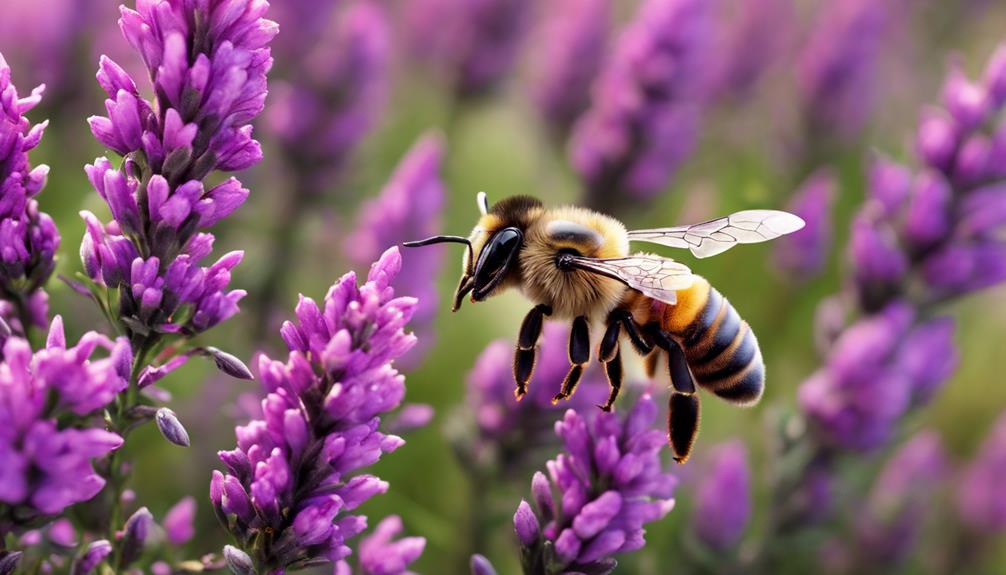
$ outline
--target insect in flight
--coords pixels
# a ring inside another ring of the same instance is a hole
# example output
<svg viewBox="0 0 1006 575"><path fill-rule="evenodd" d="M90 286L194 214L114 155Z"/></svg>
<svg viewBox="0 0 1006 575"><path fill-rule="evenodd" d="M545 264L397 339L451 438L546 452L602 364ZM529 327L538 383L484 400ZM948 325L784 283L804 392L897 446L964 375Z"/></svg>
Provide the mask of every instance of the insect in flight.
<svg viewBox="0 0 1006 575"><path fill-rule="evenodd" d="M750 210L694 225L631 231L614 218L580 207L545 208L539 200L528 196L511 196L490 207L483 192L477 197L481 218L469 237L439 236L403 244L409 248L447 242L466 244L462 275L455 293L453 311L457 310L467 295L476 303L510 288L517 288L536 304L523 320L516 347L513 367L518 400L525 394L534 368L537 343L546 317L572 321L568 352L571 366L553 402L571 397L591 356L590 324L603 322L604 330L596 351L610 385L609 398L601 408L609 411L618 397L623 378L620 343L623 333L634 350L644 357L651 377L665 356L672 389L669 401L668 436L676 461L683 462L688 458L698 429L699 405L697 386L739 406L755 405L764 389L765 370L758 343L751 329L719 291L680 262L653 254L629 252L629 242L645 242L690 250L698 259L713 256L742 243L759 243L802 229L804 221L784 211Z"/></svg>

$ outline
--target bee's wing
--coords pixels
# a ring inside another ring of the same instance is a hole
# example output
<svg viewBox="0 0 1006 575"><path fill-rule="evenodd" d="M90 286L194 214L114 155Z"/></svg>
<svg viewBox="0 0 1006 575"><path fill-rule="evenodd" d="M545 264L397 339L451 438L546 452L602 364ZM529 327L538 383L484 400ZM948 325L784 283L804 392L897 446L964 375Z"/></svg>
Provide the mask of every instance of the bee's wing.
<svg viewBox="0 0 1006 575"><path fill-rule="evenodd" d="M698 224L674 227L631 231L628 234L630 241L648 242L678 248L688 249L698 258L710 257L723 252L738 244L760 243L794 232L804 227L805 223L801 218L788 212L773 210L748 210Z"/></svg>
<svg viewBox="0 0 1006 575"><path fill-rule="evenodd" d="M565 254L562 256L570 266L615 279L651 298L659 300L672 305L676 303L676 291L687 289L692 285L694 277L687 266L670 259L648 254L638 254L622 258L604 259L592 258Z"/></svg>

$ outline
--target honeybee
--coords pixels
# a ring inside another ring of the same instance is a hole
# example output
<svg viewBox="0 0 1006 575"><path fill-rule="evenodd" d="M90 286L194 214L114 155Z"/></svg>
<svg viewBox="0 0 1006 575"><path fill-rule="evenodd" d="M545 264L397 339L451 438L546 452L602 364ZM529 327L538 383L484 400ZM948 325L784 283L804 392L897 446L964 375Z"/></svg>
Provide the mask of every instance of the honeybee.
<svg viewBox="0 0 1006 575"><path fill-rule="evenodd" d="M545 317L572 322L568 351L571 367L552 403L571 397L592 355L590 331L593 323L605 328L595 351L610 384L610 395L601 410L611 410L620 392L623 376L620 341L624 335L634 350L644 358L651 378L665 356L671 386L667 435L675 459L682 463L688 459L698 430L699 402L696 385L736 405L748 406L757 403L764 391L765 369L757 340L749 326L721 293L679 261L648 253L630 253L630 242L644 242L687 249L699 259L719 254L738 244L759 243L802 229L804 221L791 213L769 210L749 210L694 225L631 231L614 218L580 207L547 208L536 198L521 195L507 198L490 207L484 192L476 197L481 216L470 237L440 236L403 244L409 248L451 241L466 245L461 278L454 295L453 312L458 310L467 294L474 303L515 287L536 304L521 323L513 364L517 400L525 395L535 364L536 350Z"/></svg>

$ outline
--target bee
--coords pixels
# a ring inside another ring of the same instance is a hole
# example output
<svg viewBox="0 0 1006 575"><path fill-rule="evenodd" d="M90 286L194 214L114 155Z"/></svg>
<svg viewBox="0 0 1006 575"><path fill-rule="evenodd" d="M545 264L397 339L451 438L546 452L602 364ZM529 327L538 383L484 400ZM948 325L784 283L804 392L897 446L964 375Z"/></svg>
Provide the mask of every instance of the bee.
<svg viewBox="0 0 1006 575"><path fill-rule="evenodd" d="M591 327L604 327L594 355L603 366L611 390L601 410L610 411L618 397L623 379L621 351L623 337L644 360L652 378L665 356L670 385L668 439L675 459L682 464L689 456L698 431L699 415L698 387L736 405L749 406L758 402L764 390L765 369L756 336L726 298L715 288L679 261L644 252L630 253L630 242L643 242L690 250L698 259L717 255L736 245L763 242L801 229L805 222L791 213L771 210L748 210L694 225L631 231L613 217L579 207L546 208L538 199L522 195L506 198L490 207L484 192L477 195L481 217L469 237L439 236L403 244L409 248L445 242L461 243L467 247L462 263L462 275L454 295L453 311L457 311L467 295L474 304L515 287L535 304L522 321L512 362L518 401L525 395L534 369L537 345L545 318L572 321L568 351L571 366L552 403L572 397L592 354Z"/></svg>

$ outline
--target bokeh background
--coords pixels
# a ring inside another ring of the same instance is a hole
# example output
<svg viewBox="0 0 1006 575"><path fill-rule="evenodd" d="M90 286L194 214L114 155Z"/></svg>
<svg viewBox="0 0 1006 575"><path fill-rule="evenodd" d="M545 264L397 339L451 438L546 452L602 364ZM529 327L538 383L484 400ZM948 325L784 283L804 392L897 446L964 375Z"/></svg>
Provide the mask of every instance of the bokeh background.
<svg viewBox="0 0 1006 575"><path fill-rule="evenodd" d="M820 303L849 283L849 221L865 197L867 171L878 154L912 164L921 109L939 102L948 68L956 63L974 78L1006 35L1006 3L995 0L711 0L685 99L696 124L659 162L675 169L644 194L592 195L571 158L569 122L543 113L540 94L558 50L575 50L588 81L569 80L574 120L590 100L591 59L603 67L640 3L615 0L601 14L595 40L570 48L568 23L599 2L511 0L456 1L274 0L273 16L283 29L275 44L270 100L255 132L265 148L265 161L240 177L252 192L249 201L219 229L217 252L243 248L247 255L232 284L250 292L239 315L201 338L244 358L282 348L277 326L291 314L298 293L319 298L345 270L364 270L379 250L365 243L408 240L391 232L467 234L477 218L475 193L484 190L492 200L519 193L535 195L548 204L602 204L634 229L686 223L752 207L784 208L812 174L826 178L832 201L824 216L834 232L814 248L811 265L789 265L774 245L746 246L707 261L675 253L729 297L759 336L769 373L766 394L758 408L741 410L712 399L706 401L694 460L681 468L676 510L648 530L646 548L624 559L618 573L717 572L804 572L814 564L837 572L858 568L855 519L869 504L866 495L893 451L922 429L936 431L952 468L964 469L1006 408L1000 357L1006 330L1006 290L990 288L942 309L958 319L959 367L930 404L904 419L890 443L847 459L841 471L845 512L797 537L764 539L772 509L773 450L784 416L797 410L797 387L822 363L814 343ZM427 537L427 549L415 568L422 573L461 573L473 552L490 556L502 574L519 570L511 517L517 502L528 494L530 474L558 451L547 439L496 447L477 430L484 404L474 389L490 375L471 373L484 350L495 340L513 341L528 303L515 293L450 313L449 302L459 272L460 248L447 247L429 257L406 251L405 259L426 257L414 283L399 289L436 300L436 312L416 330L422 341L406 366L408 401L434 407L433 422L405 434L408 444L375 467L392 489L364 507L372 522L391 513L402 515L407 532ZM115 0L5 0L0 16L0 47L22 92L41 82L49 89L32 119L50 118L50 127L32 161L51 165L50 181L38 200L57 222L63 237L58 272L70 276L81 269L77 250L84 228L77 211L105 209L85 178L83 165L104 153L91 137L85 119L102 111L102 92L93 78L100 53L140 67L117 29ZM190 543L192 554L218 550L225 541L205 497L216 451L233 447L233 425L246 420L260 390L254 382L235 382L194 361L163 384L193 440L187 451L168 444L148 425L126 447L137 468L132 488L157 517L187 493L198 495L200 536ZM960 487L952 472L926 492L922 522L937 526L894 563L873 563L876 571L1001 573L1006 567L1003 539L988 531L978 559L955 557L970 537L955 518L954 491ZM722 441L742 442L751 471L749 486L722 498L752 499L752 513L738 542L716 551L695 535L694 492L710 473L710 457ZM444 148L438 169L444 186L443 200L397 197L385 186L403 156L423 137ZM60 282L50 283L51 309L64 315L71 337L105 325L91 305ZM807 84L814 53L832 50L832 69L816 89ZM359 4L384 20L383 38L372 35ZM646 385L638 360L630 360L636 395ZM333 110L342 110L342 124L319 127ZM361 228L394 228L370 240ZM391 197L367 210L362 207L383 191ZM561 409L536 416L559 418ZM402 221L381 225L382 215Z"/></svg>

